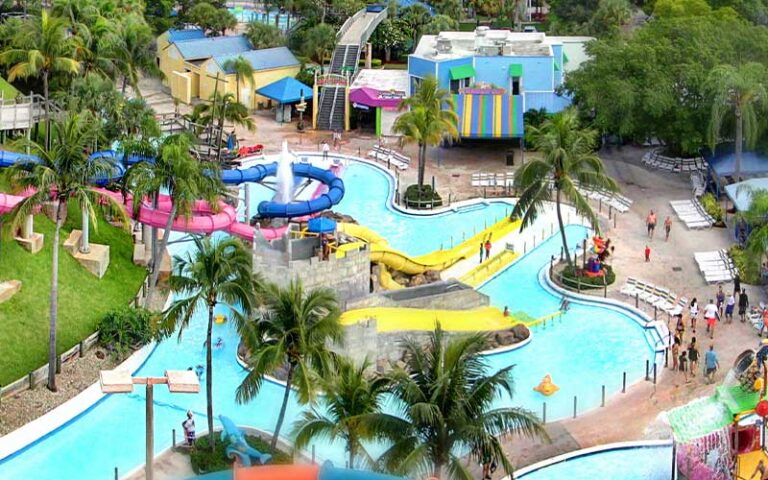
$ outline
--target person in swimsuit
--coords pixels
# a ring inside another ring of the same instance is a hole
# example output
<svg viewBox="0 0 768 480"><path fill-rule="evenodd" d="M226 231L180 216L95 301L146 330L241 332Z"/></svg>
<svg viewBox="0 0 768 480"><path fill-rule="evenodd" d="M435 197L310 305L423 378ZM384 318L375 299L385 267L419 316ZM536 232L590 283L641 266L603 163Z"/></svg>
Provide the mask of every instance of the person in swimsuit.
<svg viewBox="0 0 768 480"><path fill-rule="evenodd" d="M671 217L667 216L664 223L665 233L665 241L668 241L670 234L672 224Z"/></svg>
<svg viewBox="0 0 768 480"><path fill-rule="evenodd" d="M185 434L185 438L187 443L187 446L192 447L195 442L195 423L192 412L191 410L187 412L187 418L182 424L183 429Z"/></svg>
<svg viewBox="0 0 768 480"><path fill-rule="evenodd" d="M699 352L696 346L696 338L692 337L691 343L689 344L688 351L689 369L692 377L696 377L696 370L698 367L699 356Z"/></svg>
<svg viewBox="0 0 768 480"><path fill-rule="evenodd" d="M739 295L738 306L739 304L739 314L741 323L745 323L746 319L746 313L749 306L749 301L748 296L745 289L742 289Z"/></svg>
<svg viewBox="0 0 768 480"><path fill-rule="evenodd" d="M689 308L690 320L692 331L695 335L696 329L696 324L698 312L698 305L697 298L694 297L691 301Z"/></svg>
<svg viewBox="0 0 768 480"><path fill-rule="evenodd" d="M647 217L646 222L647 226L648 238L653 239L653 236L657 220L656 214L655 214L653 210L651 210Z"/></svg>
<svg viewBox="0 0 768 480"><path fill-rule="evenodd" d="M672 362L672 370L676 372L678 368L678 364L679 350L680 342L679 337L675 336L673 344L671 348Z"/></svg>
<svg viewBox="0 0 768 480"><path fill-rule="evenodd" d="M736 302L735 295L731 294L726 301L725 312L726 323L730 324L733 320L733 312Z"/></svg>

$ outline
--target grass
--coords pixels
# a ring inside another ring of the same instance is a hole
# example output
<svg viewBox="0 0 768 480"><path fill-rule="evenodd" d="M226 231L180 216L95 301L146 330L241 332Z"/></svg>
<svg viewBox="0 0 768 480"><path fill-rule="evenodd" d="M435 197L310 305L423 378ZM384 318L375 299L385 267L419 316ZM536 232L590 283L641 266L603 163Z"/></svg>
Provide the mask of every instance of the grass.
<svg viewBox="0 0 768 480"><path fill-rule="evenodd" d="M44 248L33 256L11 239L4 236L0 240L0 281L14 279L22 281L22 288L12 299L0 305L0 384L5 385L47 363L50 281L54 224L42 214L35 217L34 230L45 235ZM145 275L145 269L134 265L132 261L133 248L130 233L112 226L100 218L96 228L91 227L91 242L110 246L110 265L104 278L99 279L91 274L61 247L60 252L59 286L58 353L65 351L93 332L102 316L110 309L128 304L138 291ZM63 244L72 229L80 229L81 219L76 208L70 207L67 221L62 230L60 239ZM9 191L7 183L0 173L0 191Z"/></svg>
<svg viewBox="0 0 768 480"><path fill-rule="evenodd" d="M4 78L0 77L0 91L5 99L15 99L18 94L19 94L18 90L5 80Z"/></svg>
<svg viewBox="0 0 768 480"><path fill-rule="evenodd" d="M217 439L215 451L211 454L207 435L196 440L195 445L195 449L188 452L193 470L197 474L201 474L231 469L233 461L226 457L226 448L228 444ZM246 440L249 445L261 452L270 452L269 442L263 440L259 437L246 435ZM280 450L276 450L272 455L272 460L268 463L280 465L288 465L294 463L290 455Z"/></svg>

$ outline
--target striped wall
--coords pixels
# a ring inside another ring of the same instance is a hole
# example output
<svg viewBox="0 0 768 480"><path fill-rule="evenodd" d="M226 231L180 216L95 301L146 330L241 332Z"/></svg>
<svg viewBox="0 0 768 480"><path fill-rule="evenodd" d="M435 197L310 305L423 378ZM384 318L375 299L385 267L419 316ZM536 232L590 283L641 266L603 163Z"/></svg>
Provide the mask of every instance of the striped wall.
<svg viewBox="0 0 768 480"><path fill-rule="evenodd" d="M504 138L521 137L524 131L523 120L523 100L521 96L499 95L455 94L453 99L458 117L458 131L460 137L469 138Z"/></svg>

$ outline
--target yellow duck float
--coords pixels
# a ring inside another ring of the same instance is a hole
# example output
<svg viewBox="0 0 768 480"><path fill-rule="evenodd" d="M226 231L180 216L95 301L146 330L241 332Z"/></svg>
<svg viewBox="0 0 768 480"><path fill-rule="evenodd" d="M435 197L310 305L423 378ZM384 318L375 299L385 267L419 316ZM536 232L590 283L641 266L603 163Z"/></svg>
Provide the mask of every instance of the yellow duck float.
<svg viewBox="0 0 768 480"><path fill-rule="evenodd" d="M543 379L538 386L537 386L532 389L546 396L549 396L555 393L559 390L559 387L552 382L551 376L548 373Z"/></svg>

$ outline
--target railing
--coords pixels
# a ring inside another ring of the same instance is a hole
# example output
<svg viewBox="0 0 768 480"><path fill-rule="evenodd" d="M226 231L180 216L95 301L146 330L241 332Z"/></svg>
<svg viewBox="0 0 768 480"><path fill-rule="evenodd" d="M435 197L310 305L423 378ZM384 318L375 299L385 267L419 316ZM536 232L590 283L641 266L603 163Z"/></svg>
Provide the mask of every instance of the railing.
<svg viewBox="0 0 768 480"><path fill-rule="evenodd" d="M386 19L387 15L387 9L384 9L371 19L361 34L359 46L358 55L376 28L382 21Z"/></svg>
<svg viewBox="0 0 768 480"><path fill-rule="evenodd" d="M316 74L316 78L315 83L319 86L341 86L346 87L348 86L349 78L347 75L342 75L338 74L328 73L322 75Z"/></svg>
<svg viewBox="0 0 768 480"><path fill-rule="evenodd" d="M347 31L351 28L351 26L355 21L363 16L367 13L365 8L363 8L347 19L342 26L337 34L337 42L339 42Z"/></svg>

